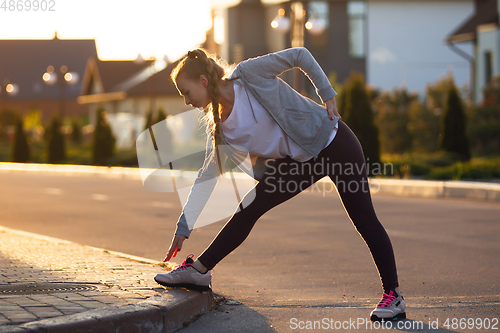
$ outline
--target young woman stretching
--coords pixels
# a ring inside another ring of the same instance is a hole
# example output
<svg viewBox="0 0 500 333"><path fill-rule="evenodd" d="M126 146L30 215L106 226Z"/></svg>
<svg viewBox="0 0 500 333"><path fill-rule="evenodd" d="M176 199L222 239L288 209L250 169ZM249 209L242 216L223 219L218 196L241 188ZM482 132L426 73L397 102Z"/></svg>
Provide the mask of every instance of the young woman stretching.
<svg viewBox="0 0 500 333"><path fill-rule="evenodd" d="M406 317L404 299L399 291L395 260L390 240L374 211L369 190L364 156L359 142L354 134L340 118L334 97L336 93L319 65L306 48L292 48L283 51L243 61L237 65L231 75L226 77L223 67L201 49L191 50L172 72L171 76L187 105L211 111L208 124L209 138L204 166L200 170L178 222L175 234L165 260L170 260L182 247L184 240L188 238L195 221L213 189L206 180L218 173L224 163L217 147L222 144L244 147L252 158L254 176L259 182L255 187L251 198L244 197L237 212L233 215L206 250L195 261L192 254L171 272L156 275L155 280L161 285L209 290L211 281L211 269L245 240L256 222L264 213L298 194L323 177L328 175L336 186L343 204L351 220L369 248L381 278L383 290L382 299L371 313L371 320L394 320ZM277 76L295 67L300 68L310 79L326 108L301 95ZM356 167L359 172L342 172L348 165ZM324 168L326 164L339 166L343 168ZM293 168L303 173L289 172ZM292 181L295 186L285 186ZM315 168L320 163L323 167Z"/></svg>

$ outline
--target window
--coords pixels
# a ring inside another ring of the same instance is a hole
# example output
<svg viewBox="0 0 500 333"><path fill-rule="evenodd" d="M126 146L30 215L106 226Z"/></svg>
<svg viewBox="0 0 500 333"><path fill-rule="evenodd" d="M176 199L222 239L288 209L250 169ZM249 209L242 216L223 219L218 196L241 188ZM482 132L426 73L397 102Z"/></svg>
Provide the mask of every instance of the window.
<svg viewBox="0 0 500 333"><path fill-rule="evenodd" d="M492 77L493 68L492 59L492 53L491 51L487 51L484 53L485 67L485 84L487 84L491 81Z"/></svg>
<svg viewBox="0 0 500 333"><path fill-rule="evenodd" d="M305 26L308 31L309 39L309 45L315 49L316 54L322 50L326 52L328 44L328 32L327 34L329 23L329 4L325 1L311 1L308 5L308 20L305 25Z"/></svg>
<svg viewBox="0 0 500 333"><path fill-rule="evenodd" d="M365 57L366 53L366 3L363 1L349 1L347 7L349 22L349 54L353 57Z"/></svg>
<svg viewBox="0 0 500 333"><path fill-rule="evenodd" d="M324 24L324 28L327 28L329 24L329 7L327 2L325 1L312 1L310 2L309 3L309 18L311 18L320 19L322 24Z"/></svg>

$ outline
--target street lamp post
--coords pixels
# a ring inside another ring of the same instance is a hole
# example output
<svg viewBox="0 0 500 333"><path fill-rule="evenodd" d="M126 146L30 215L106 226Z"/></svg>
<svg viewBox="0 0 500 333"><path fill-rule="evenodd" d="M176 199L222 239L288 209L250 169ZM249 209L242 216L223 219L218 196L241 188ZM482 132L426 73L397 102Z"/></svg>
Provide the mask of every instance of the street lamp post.
<svg viewBox="0 0 500 333"><path fill-rule="evenodd" d="M58 84L59 100L59 114L62 120L65 114L64 106L65 100L64 102L65 96L66 84L73 85L77 84L79 79L78 73L74 72L68 72L68 69L66 65L61 66L59 71L55 71L53 66L51 65L47 67L47 71L43 74L42 79L46 84L51 85Z"/></svg>
<svg viewBox="0 0 500 333"><path fill-rule="evenodd" d="M291 46L294 47L304 47L304 25L305 13L302 2L295 2L291 4L293 20L292 18L293 26L292 24ZM300 72L298 69L294 69L293 74L293 82L294 88L298 91L300 91Z"/></svg>
<svg viewBox="0 0 500 333"><path fill-rule="evenodd" d="M289 32L291 27L291 47L304 47L304 39L305 29L307 29L311 35L318 35L324 32L326 28L326 23L323 19L317 18L315 14L312 15L306 23L306 12L301 1L291 3L291 14L290 12L291 19L285 16L285 10L282 8L279 9L278 14L271 23L272 28L273 28L280 33L285 34ZM293 85L296 90L300 91L300 74L299 70L294 70Z"/></svg>

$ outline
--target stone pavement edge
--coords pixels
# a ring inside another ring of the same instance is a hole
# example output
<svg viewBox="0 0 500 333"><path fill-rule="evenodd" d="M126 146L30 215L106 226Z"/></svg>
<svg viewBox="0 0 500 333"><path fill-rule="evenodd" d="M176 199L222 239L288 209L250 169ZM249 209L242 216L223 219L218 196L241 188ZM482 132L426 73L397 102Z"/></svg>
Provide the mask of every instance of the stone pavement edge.
<svg viewBox="0 0 500 333"><path fill-rule="evenodd" d="M166 289L158 285L153 278L156 273L170 270L171 266L147 259L83 245L68 241L7 228L0 226L0 333L11 332L172 332L181 328L200 315L212 309L212 292L189 291L184 289Z"/></svg>

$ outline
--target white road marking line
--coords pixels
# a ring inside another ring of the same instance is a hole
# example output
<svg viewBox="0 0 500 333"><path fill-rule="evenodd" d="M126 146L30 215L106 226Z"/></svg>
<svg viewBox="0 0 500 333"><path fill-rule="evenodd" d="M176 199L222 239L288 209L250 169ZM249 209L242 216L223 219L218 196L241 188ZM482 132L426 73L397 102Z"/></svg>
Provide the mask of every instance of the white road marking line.
<svg viewBox="0 0 500 333"><path fill-rule="evenodd" d="M390 237L397 237L419 241L424 242L431 242L441 244L445 244L462 247L467 247L481 250L496 251L500 250L500 245L497 241L493 241L481 239L475 239L472 237L467 237L458 235L444 234L434 234L426 233L406 232L397 230L387 229L386 230Z"/></svg>
<svg viewBox="0 0 500 333"><path fill-rule="evenodd" d="M46 188L45 191L46 194L58 195L62 195L63 193L62 189L56 188Z"/></svg>
<svg viewBox="0 0 500 333"><path fill-rule="evenodd" d="M429 296L418 297L414 297L403 295L406 301L407 308L444 308L487 307L500 305L499 299L499 295L490 295L452 296L443 296L433 297ZM266 307L282 307L287 308L299 307L303 308L322 307L327 308L331 307L346 308L356 308L360 309L371 308L378 300L377 296L372 298L359 298L356 300L334 300L330 303L326 304L322 303L316 303L314 299L309 300L305 299L296 300L292 299L282 300L278 299L274 301L274 304Z"/></svg>
<svg viewBox="0 0 500 333"><path fill-rule="evenodd" d="M108 195L98 194L92 194L91 197L93 200L104 201L105 201L109 200L109 196Z"/></svg>

